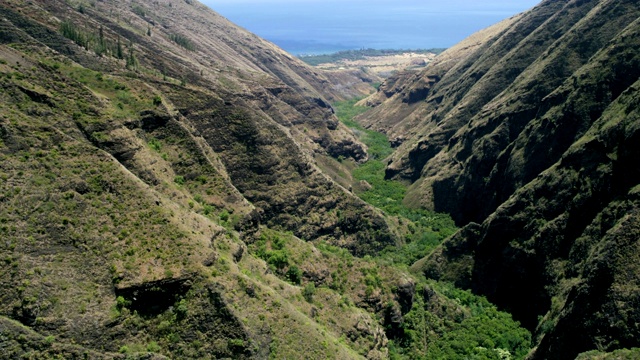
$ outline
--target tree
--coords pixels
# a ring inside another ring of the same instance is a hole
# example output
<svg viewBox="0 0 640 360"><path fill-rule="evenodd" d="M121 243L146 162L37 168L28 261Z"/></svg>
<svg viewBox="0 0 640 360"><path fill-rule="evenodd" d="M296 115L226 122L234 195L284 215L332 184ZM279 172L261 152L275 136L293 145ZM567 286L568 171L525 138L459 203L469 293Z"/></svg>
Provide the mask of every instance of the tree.
<svg viewBox="0 0 640 360"><path fill-rule="evenodd" d="M116 57L119 59L124 59L124 53L119 34L117 38Z"/></svg>
<svg viewBox="0 0 640 360"><path fill-rule="evenodd" d="M129 53L126 60L126 65L127 69L133 70L137 70L138 64L138 62L135 56L133 46L130 42L129 49Z"/></svg>
<svg viewBox="0 0 640 360"><path fill-rule="evenodd" d="M313 301L313 297L316 291L315 284L312 282L303 287L302 294L306 301L311 302Z"/></svg>

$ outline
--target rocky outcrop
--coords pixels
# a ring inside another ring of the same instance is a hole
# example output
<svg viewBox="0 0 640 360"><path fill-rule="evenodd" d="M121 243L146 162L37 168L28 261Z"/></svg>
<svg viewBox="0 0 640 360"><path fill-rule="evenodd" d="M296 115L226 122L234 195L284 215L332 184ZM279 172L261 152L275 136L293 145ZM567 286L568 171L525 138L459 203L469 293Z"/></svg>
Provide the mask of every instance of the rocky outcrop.
<svg viewBox="0 0 640 360"><path fill-rule="evenodd" d="M131 284L121 287L116 285L115 290L116 296L121 296L127 304L127 308L137 312L143 316L156 316L166 311L182 298L192 286L193 280L187 276L182 278L172 278L146 282L139 284Z"/></svg>

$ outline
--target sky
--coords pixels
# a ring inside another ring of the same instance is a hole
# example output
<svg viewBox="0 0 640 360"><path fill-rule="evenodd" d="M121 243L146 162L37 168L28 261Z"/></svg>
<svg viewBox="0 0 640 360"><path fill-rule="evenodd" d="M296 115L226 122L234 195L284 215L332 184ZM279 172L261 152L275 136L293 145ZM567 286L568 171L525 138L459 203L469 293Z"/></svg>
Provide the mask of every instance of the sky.
<svg viewBox="0 0 640 360"><path fill-rule="evenodd" d="M396 49L438 48L449 47L475 32L536 5L540 0L491 0L483 1L473 0L278 0L199 0L231 21L295 54L322 53L361 48Z"/></svg>

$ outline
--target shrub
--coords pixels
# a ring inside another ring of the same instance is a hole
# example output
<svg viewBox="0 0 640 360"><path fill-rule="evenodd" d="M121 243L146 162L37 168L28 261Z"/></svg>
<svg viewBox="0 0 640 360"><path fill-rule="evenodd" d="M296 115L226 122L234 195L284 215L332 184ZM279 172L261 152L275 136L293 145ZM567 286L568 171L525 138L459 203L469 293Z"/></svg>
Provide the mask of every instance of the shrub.
<svg viewBox="0 0 640 360"><path fill-rule="evenodd" d="M273 238L272 244L272 248L276 250L280 250L284 249L286 242L285 244L285 240L277 236Z"/></svg>
<svg viewBox="0 0 640 360"><path fill-rule="evenodd" d="M157 342L153 341L146 346L147 351L157 353L161 351L161 349Z"/></svg>
<svg viewBox="0 0 640 360"><path fill-rule="evenodd" d="M48 345L50 345L54 343L55 339L56 338L52 335L49 335L44 338L45 343Z"/></svg>
<svg viewBox="0 0 640 360"><path fill-rule="evenodd" d="M190 51L195 51L196 49L196 45L187 38L181 35L177 34L172 34L168 37L177 44L186 49Z"/></svg>
<svg viewBox="0 0 640 360"><path fill-rule="evenodd" d="M303 288L302 293L302 294L306 301L311 303L313 300L313 296L315 295L316 289L315 285L313 282L309 283Z"/></svg>
<svg viewBox="0 0 640 360"><path fill-rule="evenodd" d="M277 269L281 270L289 265L289 258L287 250L275 250L268 253L267 264L274 266Z"/></svg>
<svg viewBox="0 0 640 360"><path fill-rule="evenodd" d="M295 265L291 265L288 270L286 274L286 278L292 283L298 285L301 283L302 277L302 271Z"/></svg>
<svg viewBox="0 0 640 360"><path fill-rule="evenodd" d="M183 319L187 316L188 312L188 308L187 303L185 299L181 299L177 304L175 308L177 318L180 319L178 320Z"/></svg>
<svg viewBox="0 0 640 360"><path fill-rule="evenodd" d="M230 339L228 342L228 347L233 348L243 348L245 345L245 343L243 339Z"/></svg>
<svg viewBox="0 0 640 360"><path fill-rule="evenodd" d="M162 145L158 139L152 138L148 143L149 147L153 150L157 152L161 151Z"/></svg>
<svg viewBox="0 0 640 360"><path fill-rule="evenodd" d="M215 207L209 204L204 203L203 206L203 211L204 215L208 216L209 215L213 214L215 211Z"/></svg>
<svg viewBox="0 0 640 360"><path fill-rule="evenodd" d="M174 178L174 182L179 185L183 185L185 184L185 180L184 176L179 175Z"/></svg>
<svg viewBox="0 0 640 360"><path fill-rule="evenodd" d="M121 312L128 306L130 305L130 301L126 300L124 297L120 296L119 295L116 299L116 304L115 309L116 311L114 315L120 316Z"/></svg>
<svg viewBox="0 0 640 360"><path fill-rule="evenodd" d="M195 180L201 184L203 185L207 183L208 181L207 177L204 175L198 175Z"/></svg>
<svg viewBox="0 0 640 360"><path fill-rule="evenodd" d="M132 7L132 11L137 15L141 17L145 17L146 15L146 11L139 5L133 5Z"/></svg>

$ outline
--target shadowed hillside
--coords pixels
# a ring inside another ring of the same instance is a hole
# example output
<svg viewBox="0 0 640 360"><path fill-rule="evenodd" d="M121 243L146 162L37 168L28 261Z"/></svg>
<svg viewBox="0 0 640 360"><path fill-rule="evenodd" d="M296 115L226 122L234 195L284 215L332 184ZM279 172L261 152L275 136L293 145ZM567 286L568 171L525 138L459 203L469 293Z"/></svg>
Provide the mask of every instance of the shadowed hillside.
<svg viewBox="0 0 640 360"><path fill-rule="evenodd" d="M634 1L544 1L535 8L480 33L440 56L422 72L401 74L384 82L379 92L361 103L375 107L360 118L365 125L386 132L398 146L386 169L387 177L411 181L404 203L450 213L459 225L467 225L432 254L413 266L430 277L453 282L487 296L537 334L539 345L530 358L567 359L589 349L610 350L638 346L637 313L639 273L637 269L637 186L640 181L637 163L638 91L640 56L638 50L640 5Z"/></svg>

